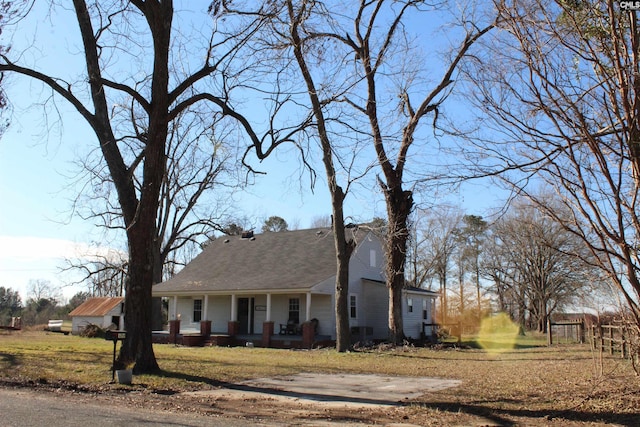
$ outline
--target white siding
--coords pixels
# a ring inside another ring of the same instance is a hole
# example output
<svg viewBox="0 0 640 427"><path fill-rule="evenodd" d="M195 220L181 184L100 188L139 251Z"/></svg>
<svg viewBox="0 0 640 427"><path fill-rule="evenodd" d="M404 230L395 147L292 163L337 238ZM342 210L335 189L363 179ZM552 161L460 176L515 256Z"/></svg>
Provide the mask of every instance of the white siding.
<svg viewBox="0 0 640 427"><path fill-rule="evenodd" d="M104 316L72 316L72 334L77 334L81 332L85 327L91 324L97 325L102 328L109 328L112 324L112 319L115 315L120 317L120 324L115 325L116 328L121 328L123 324L121 312L121 305L119 304Z"/></svg>
<svg viewBox="0 0 640 427"><path fill-rule="evenodd" d="M419 339L421 337L422 327L423 323L432 323L432 314L434 297L418 293L403 292L403 318L404 334L408 337L415 339ZM413 312L409 313L407 301L410 297L413 301ZM427 319L423 319L423 301L426 301L427 309Z"/></svg>
<svg viewBox="0 0 640 427"><path fill-rule="evenodd" d="M266 295L254 295L254 310L253 314L254 332L256 334L261 334L263 331L263 324L266 320ZM259 311L255 310L255 306L265 306L265 311Z"/></svg>
<svg viewBox="0 0 640 427"><path fill-rule="evenodd" d="M102 321L102 317L75 316L72 319L72 333L75 334L80 333L87 325L92 324L100 325Z"/></svg>
<svg viewBox="0 0 640 427"><path fill-rule="evenodd" d="M193 322L193 301L196 299L204 299L200 296L198 297L190 297L178 298L177 307L177 312L180 316L181 323L180 324L180 330L185 331L200 330L200 322Z"/></svg>
<svg viewBox="0 0 640 427"><path fill-rule="evenodd" d="M415 339L420 338L420 334L422 322L422 297L412 294L403 293L402 309L403 313L403 323L405 336ZM413 304L413 312L408 312L408 300L411 299Z"/></svg>
<svg viewBox="0 0 640 427"><path fill-rule="evenodd" d="M331 336L331 339L335 339L335 323L334 308L332 303L333 299L331 295L312 295L311 308L311 319L315 318L318 319L318 334Z"/></svg>
<svg viewBox="0 0 640 427"><path fill-rule="evenodd" d="M351 285L359 285L360 279L364 278L372 280L383 280L382 268L383 256L382 247L380 241L371 234L368 234L359 244L353 254L350 263L350 292L351 290ZM378 265L371 267L370 262L372 257L371 250L376 253L375 257Z"/></svg>
<svg viewBox="0 0 640 427"><path fill-rule="evenodd" d="M383 257L382 247L379 240L369 233L358 245L350 261L350 274L349 293L358 295L358 316L356 320L350 319L350 326L372 327L374 339L382 339L387 337L387 316L388 304L385 284L361 280L364 278L375 281L383 281L383 277L381 264ZM370 261L375 261L377 265L372 266Z"/></svg>
<svg viewBox="0 0 640 427"><path fill-rule="evenodd" d="M77 334L81 332L85 327L91 324L97 325L102 328L108 328L111 324L111 315L101 317L103 316L90 317L92 316L74 316L72 319L72 333ZM120 327L117 324L116 327Z"/></svg>
<svg viewBox="0 0 640 427"><path fill-rule="evenodd" d="M388 335L388 292L386 286L382 283L363 281L362 286L363 292L359 307L361 316L360 326L373 327L373 339L386 339Z"/></svg>
<svg viewBox="0 0 640 427"><path fill-rule="evenodd" d="M206 319L212 321L212 333L225 334L228 332L228 322L230 321L231 313L231 298L230 294L225 296L208 296L207 316Z"/></svg>

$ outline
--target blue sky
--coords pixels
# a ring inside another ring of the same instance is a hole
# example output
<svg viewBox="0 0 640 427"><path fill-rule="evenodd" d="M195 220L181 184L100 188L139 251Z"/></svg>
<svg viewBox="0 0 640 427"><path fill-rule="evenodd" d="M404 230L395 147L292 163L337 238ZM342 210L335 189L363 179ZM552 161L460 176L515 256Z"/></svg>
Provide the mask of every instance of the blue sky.
<svg viewBox="0 0 640 427"><path fill-rule="evenodd" d="M0 140L0 198L2 205L0 212L0 285L17 290L26 301L29 280L49 280L55 287L63 287L64 298L69 298L83 287L69 285L80 277L75 272L62 272L66 258L90 258L93 253L124 249L124 241L105 242L101 231L92 223L71 215L71 207L81 185L73 175L77 170L76 163L95 147L95 138L74 112L60 101L57 105L64 120L58 124L53 110L46 118L39 107L31 107L33 101L47 94L41 87L24 80L6 79L6 90L13 104L12 124ZM279 215L298 228L307 228L314 217L330 214L330 201L322 170L318 171L319 179L313 194L308 189L308 182L299 180L296 161L289 154L278 154L259 165L268 175L256 177L256 184L245 192L236 194L237 208L241 214L255 219L257 226L268 216ZM68 25L49 26L45 10L35 10L41 15L31 34L19 34L11 41L17 51L34 40L44 41L41 48L32 50L26 61L37 63L41 69L53 69L55 73L82 62L82 58L67 37L69 29L75 30L75 22L67 21ZM346 213L355 221L366 221L376 216L385 217L385 209L378 191L357 186L347 201ZM460 205L470 213L482 215L499 203L493 193L481 184L466 186L461 194L447 194L446 200Z"/></svg>

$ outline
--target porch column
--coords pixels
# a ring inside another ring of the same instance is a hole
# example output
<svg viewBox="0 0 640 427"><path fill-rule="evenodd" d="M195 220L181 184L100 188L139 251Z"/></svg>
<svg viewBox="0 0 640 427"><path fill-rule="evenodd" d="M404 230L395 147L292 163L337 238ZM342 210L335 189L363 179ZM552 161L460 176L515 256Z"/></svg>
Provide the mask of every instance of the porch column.
<svg viewBox="0 0 640 427"><path fill-rule="evenodd" d="M274 323L271 321L266 321L264 322L263 323L262 344L263 347L270 347L271 339L272 334L273 336L274 330Z"/></svg>
<svg viewBox="0 0 640 427"><path fill-rule="evenodd" d="M307 322L311 320L311 294L310 292L306 294L306 310L305 317L306 315L305 321Z"/></svg>
<svg viewBox="0 0 640 427"><path fill-rule="evenodd" d="M231 297L231 316L230 321L237 321L237 298L235 294L232 294Z"/></svg>
<svg viewBox="0 0 640 427"><path fill-rule="evenodd" d="M237 298L235 294L231 294L231 318L228 323L228 336L234 337L238 335L239 329L239 323L237 320Z"/></svg>
<svg viewBox="0 0 640 427"><path fill-rule="evenodd" d="M272 302L271 295L270 293L267 293L266 306L266 321L269 322L271 321L271 306Z"/></svg>
<svg viewBox="0 0 640 427"><path fill-rule="evenodd" d="M204 295L203 300L203 305L202 310L203 308L202 319L200 319L204 321L208 320L207 312L208 310L208 295Z"/></svg>
<svg viewBox="0 0 640 427"><path fill-rule="evenodd" d="M177 309L178 297L176 294L173 298L173 305L172 320L178 319L177 318Z"/></svg>

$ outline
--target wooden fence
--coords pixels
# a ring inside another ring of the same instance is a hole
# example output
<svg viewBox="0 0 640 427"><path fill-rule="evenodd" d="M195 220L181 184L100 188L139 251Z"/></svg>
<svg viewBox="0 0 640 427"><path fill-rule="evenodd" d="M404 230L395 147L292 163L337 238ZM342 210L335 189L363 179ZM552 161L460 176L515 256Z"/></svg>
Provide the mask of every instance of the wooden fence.
<svg viewBox="0 0 640 427"><path fill-rule="evenodd" d="M625 358L638 357L638 346L640 341L638 335L637 330L625 324L600 324L598 325L592 325L589 329L590 341L592 349L604 353L606 352L611 355L620 354L620 358Z"/></svg>
<svg viewBox="0 0 640 427"><path fill-rule="evenodd" d="M568 343L585 343L585 325L583 319L577 319L573 320L557 321L554 322L548 321L547 330L547 337L548 345L561 342Z"/></svg>

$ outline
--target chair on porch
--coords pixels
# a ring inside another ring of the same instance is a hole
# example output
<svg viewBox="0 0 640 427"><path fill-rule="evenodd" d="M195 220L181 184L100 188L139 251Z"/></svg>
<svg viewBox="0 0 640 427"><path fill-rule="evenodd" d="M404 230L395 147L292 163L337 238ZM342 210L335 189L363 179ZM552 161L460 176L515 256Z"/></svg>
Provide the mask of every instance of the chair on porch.
<svg viewBox="0 0 640 427"><path fill-rule="evenodd" d="M286 324L280 324L280 329L279 334L282 335L294 335L299 334L299 325L293 319L289 319Z"/></svg>

